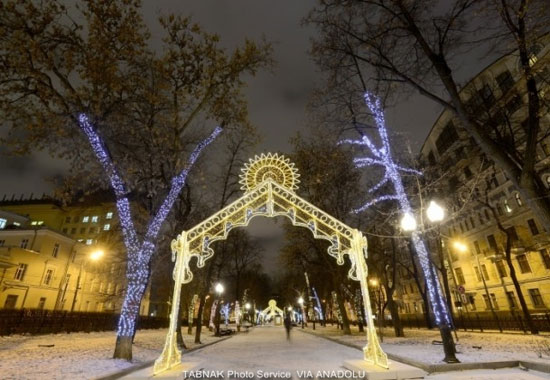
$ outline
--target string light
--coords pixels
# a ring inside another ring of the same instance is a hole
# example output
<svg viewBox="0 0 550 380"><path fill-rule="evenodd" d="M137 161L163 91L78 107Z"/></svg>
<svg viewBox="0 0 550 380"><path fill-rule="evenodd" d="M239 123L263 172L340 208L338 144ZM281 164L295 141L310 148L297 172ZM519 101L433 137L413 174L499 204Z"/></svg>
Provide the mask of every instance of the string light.
<svg viewBox="0 0 550 380"><path fill-rule="evenodd" d="M173 206L186 181L189 172L204 148L210 144L222 131L221 127L216 127L210 136L199 143L192 152L186 166L179 174L172 178L170 190L156 213L151 220L142 239L138 237L132 217L127 188L112 159L107 148L85 114L80 114L78 118L80 128L86 136L96 158L100 163L108 178L116 198L116 206L118 213L123 237L123 241L126 248L128 261L126 274L128 281L127 288L120 314L117 331L117 337L132 337L135 331L135 324L139 311L139 307L149 279L149 264L156 247L156 241L161 227Z"/></svg>
<svg viewBox="0 0 550 380"><path fill-rule="evenodd" d="M428 293L434 316L437 325L446 324L450 327L450 320L446 304L443 299L439 282L434 277L433 273L430 269L430 264L426 246L416 230L416 222L413 216L413 212L402 182L401 172L421 174L418 170L399 166L395 163L391 154L391 148L387 132L384 115L379 99L366 92L364 98L367 106L371 112L375 121L380 142L379 147L364 133L360 132L362 138L354 140L345 140L340 143L344 143L362 146L369 152L369 156L356 158L354 162L357 167L378 166L384 168L384 174L381 180L368 191L372 193L390 183L394 193L380 195L354 211L359 212L364 211L376 203L389 200L397 200L405 222L404 229L411 229L411 239L415 248L418 258L426 279Z"/></svg>

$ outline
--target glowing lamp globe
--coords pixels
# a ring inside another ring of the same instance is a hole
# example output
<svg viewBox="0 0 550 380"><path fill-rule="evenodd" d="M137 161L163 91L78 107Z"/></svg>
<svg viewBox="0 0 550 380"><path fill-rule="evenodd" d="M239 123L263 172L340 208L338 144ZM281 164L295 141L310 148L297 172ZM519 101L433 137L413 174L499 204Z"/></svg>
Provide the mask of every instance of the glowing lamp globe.
<svg viewBox="0 0 550 380"><path fill-rule="evenodd" d="M426 211L428 219L432 222L439 222L443 220L445 215L445 211L437 202L433 201L431 201Z"/></svg>
<svg viewBox="0 0 550 380"><path fill-rule="evenodd" d="M224 292L224 287L221 283L217 283L215 287L215 289L216 293L220 294Z"/></svg>
<svg viewBox="0 0 550 380"><path fill-rule="evenodd" d="M415 219L410 213L406 213L402 218L400 223L401 227L404 231L412 231L416 230L417 226L417 224Z"/></svg>
<svg viewBox="0 0 550 380"><path fill-rule="evenodd" d="M105 253L101 250L96 250L90 254L90 259L94 261L96 261L100 259L104 254Z"/></svg>
<svg viewBox="0 0 550 380"><path fill-rule="evenodd" d="M298 302L301 306L302 304L303 306L304 300L301 296L298 300Z"/></svg>
<svg viewBox="0 0 550 380"><path fill-rule="evenodd" d="M246 303L245 305L245 309L248 310L249 310L251 306L250 303Z"/></svg>
<svg viewBox="0 0 550 380"><path fill-rule="evenodd" d="M453 244L453 246L458 252L463 253L467 252L468 249L466 245L462 242L458 241L454 241Z"/></svg>

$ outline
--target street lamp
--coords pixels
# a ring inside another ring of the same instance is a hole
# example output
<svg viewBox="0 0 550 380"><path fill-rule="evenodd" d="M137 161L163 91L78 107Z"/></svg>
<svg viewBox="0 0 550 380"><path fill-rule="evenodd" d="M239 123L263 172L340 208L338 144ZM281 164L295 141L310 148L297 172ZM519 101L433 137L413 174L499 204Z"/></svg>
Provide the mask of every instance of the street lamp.
<svg viewBox="0 0 550 380"><path fill-rule="evenodd" d="M301 309L302 319L301 323L302 325L302 330L305 326L305 316L304 305L304 301L303 297L299 297L298 302L302 310Z"/></svg>
<svg viewBox="0 0 550 380"><path fill-rule="evenodd" d="M401 227L404 231L408 231L407 232L416 230L417 226L417 223L414 217L411 213L405 213L402 218L400 222Z"/></svg>
<svg viewBox="0 0 550 380"><path fill-rule="evenodd" d="M500 322L496 313L494 309L493 305L486 282L485 278L479 259L477 252L474 252L474 254L477 264L478 271L483 283L487 300L488 305L501 333L503 332ZM460 253L467 253L468 249L467 245L460 241L453 241L453 247Z"/></svg>
<svg viewBox="0 0 550 380"><path fill-rule="evenodd" d="M76 304L78 291L80 290L81 286L80 281L81 283L81 277L82 273L83 265L86 261L86 260L97 261L101 259L104 255L104 251L99 249L90 254L90 255L81 262L79 272L77 279L76 287L71 308L71 312L73 312Z"/></svg>
<svg viewBox="0 0 550 380"><path fill-rule="evenodd" d="M444 219L445 215L445 211L443 207L440 206L437 202L432 200L432 202L431 200L429 206L426 211L426 212L428 219L432 222L440 222Z"/></svg>
<svg viewBox="0 0 550 380"><path fill-rule="evenodd" d="M224 287L221 283L217 283L215 286L215 290L217 297L218 303L215 310L216 322L216 331L215 336L219 337L220 335L220 310L219 312L220 304L220 299L221 295L224 291Z"/></svg>

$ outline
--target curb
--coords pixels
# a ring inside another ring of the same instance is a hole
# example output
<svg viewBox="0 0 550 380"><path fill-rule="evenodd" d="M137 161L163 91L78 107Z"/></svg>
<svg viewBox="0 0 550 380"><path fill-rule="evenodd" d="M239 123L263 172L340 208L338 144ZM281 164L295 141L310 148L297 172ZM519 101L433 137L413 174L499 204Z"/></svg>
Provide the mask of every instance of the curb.
<svg viewBox="0 0 550 380"><path fill-rule="evenodd" d="M144 362L124 369L119 371L114 372L98 377L92 379L94 380L113 380L118 379L129 374L148 367L154 364L155 360ZM197 346L182 352L182 356L185 354L200 350L207 347L226 340L231 338L234 335L229 335L231 336L224 337L214 341Z"/></svg>
<svg viewBox="0 0 550 380"><path fill-rule="evenodd" d="M545 373L550 373L550 364L524 361L516 360L506 361L484 362L464 363L436 364L427 364L393 354L389 353L386 353L390 359L420 368L429 373L440 372L444 372L481 369L497 369L523 366L523 367ZM316 336L336 343L362 351L362 348L352 343L339 341L338 339L313 333L308 331L298 330L311 335Z"/></svg>

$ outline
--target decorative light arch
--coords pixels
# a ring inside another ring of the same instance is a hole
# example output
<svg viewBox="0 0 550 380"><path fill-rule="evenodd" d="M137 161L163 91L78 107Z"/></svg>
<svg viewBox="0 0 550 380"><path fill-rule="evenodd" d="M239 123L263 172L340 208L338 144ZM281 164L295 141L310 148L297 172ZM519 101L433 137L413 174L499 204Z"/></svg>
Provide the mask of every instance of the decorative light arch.
<svg viewBox="0 0 550 380"><path fill-rule="evenodd" d="M210 245L213 241L226 239L231 228L248 226L251 219L257 216L273 217L282 216L288 217L293 225L309 229L315 238L328 240L331 244L328 249L328 254L335 258L339 265L345 264L344 256L347 255L351 264L347 277L360 283L368 324L366 331L367 344L364 348L364 360L384 368L388 368L387 356L382 350L374 327L367 281L368 270L365 259L367 255L367 241L361 232L348 226L301 198L294 192L297 188L299 174L292 163L281 155L268 153L257 156L249 161L242 170L241 183L245 192L243 196L189 230L181 233L172 243L172 260L176 262L173 275L175 282L169 328L164 348L160 356L155 362L153 373L157 374L173 367L181 362L181 353L177 347L176 330L181 293L181 285L192 281L193 275L190 269L190 259L195 256L198 268L205 266L206 261L215 254Z"/></svg>

